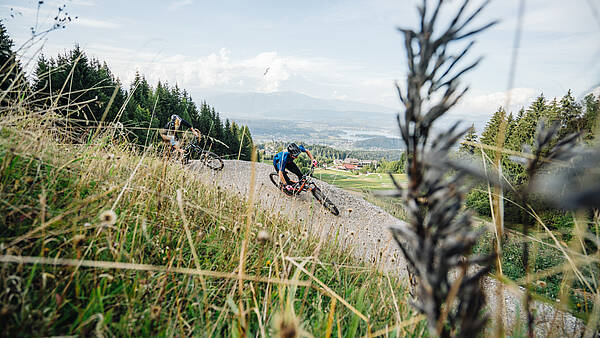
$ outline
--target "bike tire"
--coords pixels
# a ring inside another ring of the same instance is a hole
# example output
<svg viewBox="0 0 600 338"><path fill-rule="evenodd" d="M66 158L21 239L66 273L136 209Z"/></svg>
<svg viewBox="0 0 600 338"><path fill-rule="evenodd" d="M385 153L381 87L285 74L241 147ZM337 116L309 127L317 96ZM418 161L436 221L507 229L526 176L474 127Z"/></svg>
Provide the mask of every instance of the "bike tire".
<svg viewBox="0 0 600 338"><path fill-rule="evenodd" d="M212 152L208 151L202 151L202 152L199 159L202 163L211 169L216 170L214 171L222 170L224 166L224 163L222 159L216 154Z"/></svg>
<svg viewBox="0 0 600 338"><path fill-rule="evenodd" d="M269 177L271 181L275 186L279 190L280 190L284 193L289 196L293 196L294 194L294 193L282 188L279 182L279 174L274 172L270 174Z"/></svg>
<svg viewBox="0 0 600 338"><path fill-rule="evenodd" d="M332 201L328 199L318 187L314 187L311 192L317 201L318 201L329 211L334 215L337 216L339 215L339 211Z"/></svg>

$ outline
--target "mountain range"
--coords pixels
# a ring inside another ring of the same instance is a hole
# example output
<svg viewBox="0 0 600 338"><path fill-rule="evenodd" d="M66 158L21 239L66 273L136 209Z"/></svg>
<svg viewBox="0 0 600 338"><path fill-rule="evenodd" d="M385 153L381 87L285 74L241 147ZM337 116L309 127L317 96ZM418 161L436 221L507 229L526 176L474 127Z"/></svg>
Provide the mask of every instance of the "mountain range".
<svg viewBox="0 0 600 338"><path fill-rule="evenodd" d="M273 93L230 93L214 96L207 99L208 104L215 108L223 118L233 119L249 126L252 136L259 141L275 140L288 141L312 140L312 142L349 148L364 149L364 147L353 143L373 138L382 139L389 137L393 140L397 134L397 128L394 110L384 106L351 101L331 99L322 99L295 92L275 92ZM381 149L388 149L389 145L398 143L383 140ZM378 149L377 144L370 142L370 148Z"/></svg>

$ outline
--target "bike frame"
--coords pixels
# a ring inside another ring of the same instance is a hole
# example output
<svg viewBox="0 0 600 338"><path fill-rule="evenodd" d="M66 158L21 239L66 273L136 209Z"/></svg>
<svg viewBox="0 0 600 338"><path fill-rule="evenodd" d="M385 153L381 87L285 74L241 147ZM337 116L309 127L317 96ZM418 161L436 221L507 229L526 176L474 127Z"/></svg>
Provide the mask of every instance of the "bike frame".
<svg viewBox="0 0 600 338"><path fill-rule="evenodd" d="M311 178L314 171L315 166L311 166L311 167L310 171L306 174L304 174L302 178L293 186L294 192L295 194L299 194L300 192L308 190L313 190L315 185L311 182L310 178Z"/></svg>

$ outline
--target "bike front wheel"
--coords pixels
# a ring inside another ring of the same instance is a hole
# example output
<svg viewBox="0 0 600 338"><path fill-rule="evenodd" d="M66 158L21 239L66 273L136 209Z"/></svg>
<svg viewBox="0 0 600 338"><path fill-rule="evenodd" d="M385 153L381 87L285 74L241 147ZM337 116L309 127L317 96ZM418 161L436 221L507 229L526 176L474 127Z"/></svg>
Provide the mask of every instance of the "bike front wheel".
<svg viewBox="0 0 600 338"><path fill-rule="evenodd" d="M311 192L317 201L318 201L329 211L334 215L337 216L339 215L339 211L332 201L328 199L318 187L314 187Z"/></svg>
<svg viewBox="0 0 600 338"><path fill-rule="evenodd" d="M287 195L289 196L293 196L294 194L294 193L283 188L280 182L279 181L279 174L275 172L274 172L270 174L269 177L271 181L276 187Z"/></svg>

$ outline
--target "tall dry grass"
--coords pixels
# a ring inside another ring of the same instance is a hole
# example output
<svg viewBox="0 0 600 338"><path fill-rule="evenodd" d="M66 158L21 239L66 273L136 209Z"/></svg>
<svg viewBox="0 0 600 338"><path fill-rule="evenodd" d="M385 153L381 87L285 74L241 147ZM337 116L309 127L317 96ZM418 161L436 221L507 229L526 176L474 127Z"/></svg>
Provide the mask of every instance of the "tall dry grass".
<svg viewBox="0 0 600 338"><path fill-rule="evenodd" d="M80 104L69 107L40 107L31 100L35 95L23 88L15 101L4 95L0 124L0 248L1 318L4 336L29 335L96 335L109 336L190 335L213 336L318 336L397 335L420 336L425 334L423 320L409 308L401 280L377 272L374 267L360 263L331 237L317 238L299 225L262 210L255 204L229 192L205 183L179 163L165 158L156 143L141 149L126 142L126 129L117 121L102 121L91 128L82 128L62 112L80 109Z"/></svg>

